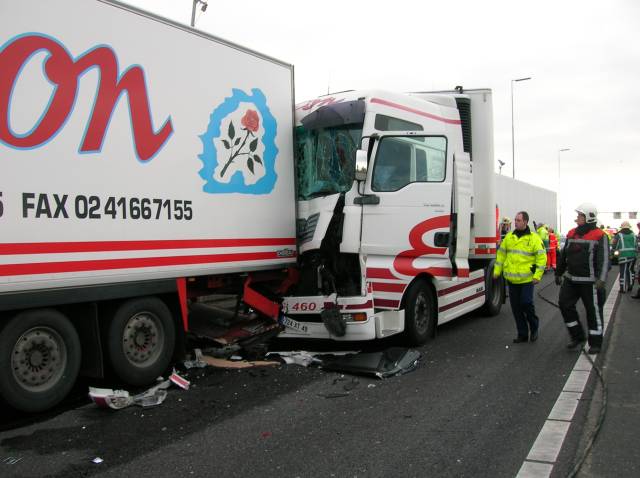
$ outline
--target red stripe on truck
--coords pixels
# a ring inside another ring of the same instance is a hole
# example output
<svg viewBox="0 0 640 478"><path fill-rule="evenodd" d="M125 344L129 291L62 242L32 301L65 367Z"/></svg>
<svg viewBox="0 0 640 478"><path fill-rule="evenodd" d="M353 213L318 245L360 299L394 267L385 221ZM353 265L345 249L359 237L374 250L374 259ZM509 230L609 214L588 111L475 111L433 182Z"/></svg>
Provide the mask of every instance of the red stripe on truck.
<svg viewBox="0 0 640 478"><path fill-rule="evenodd" d="M180 256L137 258L113 259L95 260L14 264L0 265L0 276L11 276L95 271L121 269L174 266L200 264L230 262L234 263L239 262L281 259L291 259L279 257L276 252L261 252Z"/></svg>
<svg viewBox="0 0 640 478"><path fill-rule="evenodd" d="M442 312L458 306L470 301L471 301L484 296L486 292L480 292L449 304L448 304L438 308L439 312Z"/></svg>
<svg viewBox="0 0 640 478"><path fill-rule="evenodd" d="M389 269L379 268L367 268L366 273L367 278L390 279L399 279L393 275Z"/></svg>
<svg viewBox="0 0 640 478"><path fill-rule="evenodd" d="M66 242L18 243L0 243L0 255L37 254L62 253L127 251L138 250L178 249L199 248L238 247L259 246L269 246L286 245L293 246L297 243L295 238L244 238L242 239L206 239L184 240L159 240L137 241L112 241Z"/></svg>
<svg viewBox="0 0 640 478"><path fill-rule="evenodd" d="M383 105L398 109L412 113L435 120L450 124L460 125L461 121L457 119L450 119L442 117L429 113L402 105L385 100L377 98L372 98L370 103L374 103Z"/></svg>
<svg viewBox="0 0 640 478"><path fill-rule="evenodd" d="M475 239L475 243L482 243L495 244L497 239L496 237L476 237Z"/></svg>
<svg viewBox="0 0 640 478"><path fill-rule="evenodd" d="M389 292L402 293L408 284L404 283L388 283L372 282L373 290L380 292Z"/></svg>
<svg viewBox="0 0 640 478"><path fill-rule="evenodd" d="M438 296L442 296L447 295L456 291L470 287L476 284L484 282L484 277L478 277L478 278L446 288L438 291Z"/></svg>
<svg viewBox="0 0 640 478"><path fill-rule="evenodd" d="M399 300L386 299L382 299L374 298L374 306L376 307L380 307L396 309L398 308L400 304Z"/></svg>

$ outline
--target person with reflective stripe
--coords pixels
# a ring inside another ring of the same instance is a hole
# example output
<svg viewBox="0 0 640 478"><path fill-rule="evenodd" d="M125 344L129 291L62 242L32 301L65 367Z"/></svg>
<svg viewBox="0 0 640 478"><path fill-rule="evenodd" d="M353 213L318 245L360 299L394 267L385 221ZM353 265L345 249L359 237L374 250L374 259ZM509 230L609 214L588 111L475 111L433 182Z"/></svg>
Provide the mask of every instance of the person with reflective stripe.
<svg viewBox="0 0 640 478"><path fill-rule="evenodd" d="M566 242L560 254L555 275L556 284L561 285L559 296L559 306L570 337L567 348L574 350L585 342L585 336L576 307L577 301L581 299L586 311L589 332L588 339L590 355L601 351L603 328L603 313L606 279L609 268L609 241L604 232L597 227L597 209L591 203L584 203L577 208L577 227L568 232Z"/></svg>
<svg viewBox="0 0 640 478"><path fill-rule="evenodd" d="M551 269L555 271L556 267L556 262L558 245L558 241L557 237L553 228L549 228L549 247L547 251L547 270L551 270Z"/></svg>
<svg viewBox="0 0 640 478"><path fill-rule="evenodd" d="M541 238L546 251L548 251L549 247L549 234L548 229L546 224L541 224L537 229L537 233L540 237Z"/></svg>
<svg viewBox="0 0 640 478"><path fill-rule="evenodd" d="M635 270L637 282L638 282L639 286L638 290L635 295L630 296L635 299L640 299L640 261L636 259L636 270ZM636 238L636 257L640 259L640 222L638 222L637 227L639 232Z"/></svg>
<svg viewBox="0 0 640 478"><path fill-rule="evenodd" d="M500 226L500 240L502 241L506 235L510 232L511 228L511 222L510 218L505 216L504 218L503 216Z"/></svg>
<svg viewBox="0 0 640 478"><path fill-rule="evenodd" d="M508 283L510 303L516 324L517 336L512 342L517 343L538 340L539 319L536 315L533 296L534 285L538 283L543 275L546 263L546 252L542 241L538 235L530 230L528 225L529 217L527 212L521 211L515 217L514 221L515 229L507 234L501 243L497 255L494 270L494 278L498 278L502 274Z"/></svg>
<svg viewBox="0 0 640 478"><path fill-rule="evenodd" d="M619 252L618 258L618 262L620 269L619 281L620 289L620 293L624 293L632 289L634 278L634 271L636 259L636 239L635 235L631 230L631 226L628 221L624 221L621 225L620 229L617 234L614 249Z"/></svg>

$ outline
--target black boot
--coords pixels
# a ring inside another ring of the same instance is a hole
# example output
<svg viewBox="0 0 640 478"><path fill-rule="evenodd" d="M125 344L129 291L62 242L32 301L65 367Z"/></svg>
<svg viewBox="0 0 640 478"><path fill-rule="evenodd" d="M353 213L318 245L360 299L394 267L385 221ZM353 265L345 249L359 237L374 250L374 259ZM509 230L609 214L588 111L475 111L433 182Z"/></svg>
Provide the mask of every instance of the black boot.
<svg viewBox="0 0 640 478"><path fill-rule="evenodd" d="M567 349L572 350L576 350L577 348L581 348L585 341L586 341L585 337L572 337L567 345Z"/></svg>

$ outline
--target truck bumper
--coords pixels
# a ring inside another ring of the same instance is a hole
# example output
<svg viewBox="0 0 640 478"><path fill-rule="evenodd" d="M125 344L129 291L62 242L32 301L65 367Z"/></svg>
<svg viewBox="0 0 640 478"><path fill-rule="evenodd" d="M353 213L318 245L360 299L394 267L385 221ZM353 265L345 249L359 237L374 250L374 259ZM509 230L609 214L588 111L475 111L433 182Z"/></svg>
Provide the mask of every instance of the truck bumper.
<svg viewBox="0 0 640 478"><path fill-rule="evenodd" d="M346 335L338 337L330 333L322 322L309 322L297 321L302 325L302 329L286 327L284 331L279 334L278 338L328 339L338 341L364 341L382 338L397 334L404 330L404 311L381 311L374 314L372 310L370 315L368 315L368 320L359 322L348 321L346 325ZM295 314L291 316L295 321Z"/></svg>

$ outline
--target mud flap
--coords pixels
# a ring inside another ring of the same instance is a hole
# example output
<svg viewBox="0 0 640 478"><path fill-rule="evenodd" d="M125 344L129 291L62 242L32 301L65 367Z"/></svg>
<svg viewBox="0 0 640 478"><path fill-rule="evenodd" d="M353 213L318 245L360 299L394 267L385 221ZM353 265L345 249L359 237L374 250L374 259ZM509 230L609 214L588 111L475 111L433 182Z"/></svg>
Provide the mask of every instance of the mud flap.
<svg viewBox="0 0 640 478"><path fill-rule="evenodd" d="M323 322L327 330L333 335L339 337L343 337L346 333L346 322L341 315L339 309L335 307L326 308L322 311L321 316Z"/></svg>

